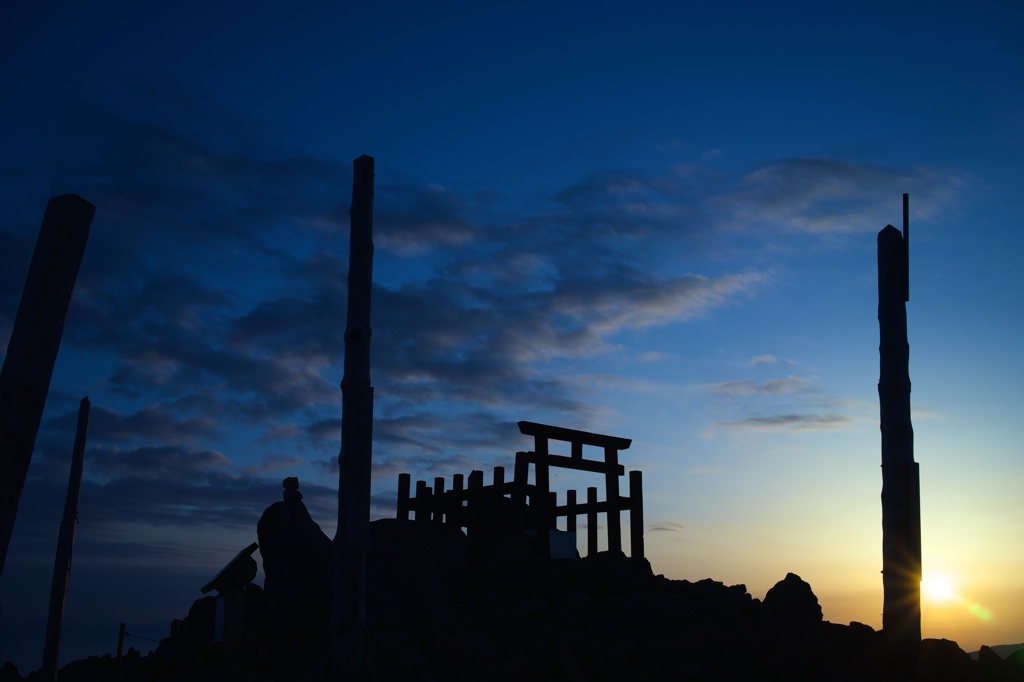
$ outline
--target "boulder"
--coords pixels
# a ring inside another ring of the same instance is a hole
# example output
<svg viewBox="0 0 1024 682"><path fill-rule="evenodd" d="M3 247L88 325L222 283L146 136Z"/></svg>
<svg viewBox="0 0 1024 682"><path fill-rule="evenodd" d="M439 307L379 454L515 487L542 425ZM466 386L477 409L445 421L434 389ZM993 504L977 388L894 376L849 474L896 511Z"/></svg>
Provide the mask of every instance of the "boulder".
<svg viewBox="0 0 1024 682"><path fill-rule="evenodd" d="M823 616L821 607L809 584L793 573L788 573L785 578L774 585L767 593L763 602L763 609L776 618L790 625L812 625L822 622Z"/></svg>
<svg viewBox="0 0 1024 682"><path fill-rule="evenodd" d="M283 483L283 500L268 506L257 524L257 532L265 577L264 584L265 596L272 618L288 622L303 619L325 618L330 614L334 550L332 542L312 518L302 500L297 478L286 478Z"/></svg>

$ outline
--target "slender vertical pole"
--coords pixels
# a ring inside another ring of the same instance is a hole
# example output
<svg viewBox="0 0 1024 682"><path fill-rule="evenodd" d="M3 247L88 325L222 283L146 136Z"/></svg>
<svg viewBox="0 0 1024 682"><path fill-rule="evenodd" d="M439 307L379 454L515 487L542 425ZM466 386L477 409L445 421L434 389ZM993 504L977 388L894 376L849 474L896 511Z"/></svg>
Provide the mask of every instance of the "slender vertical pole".
<svg viewBox="0 0 1024 682"><path fill-rule="evenodd" d="M34 447L71 299L95 210L93 205L78 196L69 194L51 198L45 211L0 375L0 576L2 574L20 499Z"/></svg>
<svg viewBox="0 0 1024 682"><path fill-rule="evenodd" d="M596 487L587 487L587 556L592 556L596 554L598 550L598 518L596 508L598 503Z"/></svg>
<svg viewBox="0 0 1024 682"><path fill-rule="evenodd" d="M921 574L920 502L919 469L914 457L910 396L909 359L906 308L908 285L906 238L890 224L878 233L878 283L879 291L880 365L879 394L882 466L883 586L883 631L890 642L897 647L910 647L921 640L920 584ZM905 223L908 203L904 194Z"/></svg>
<svg viewBox="0 0 1024 682"><path fill-rule="evenodd" d="M909 193L903 193L903 272L904 294L904 301L909 303Z"/></svg>
<svg viewBox="0 0 1024 682"><path fill-rule="evenodd" d="M537 539L544 557L550 558L550 529L554 520L554 511L551 505L549 496L550 488L548 439L546 435L536 435L535 440L535 483L537 491L537 498L531 500L531 504L535 507L538 521L537 532Z"/></svg>
<svg viewBox="0 0 1024 682"><path fill-rule="evenodd" d="M41 678L44 682L51 682L56 679L63 617L71 568L73 547L77 522L85 448L91 407L88 396L81 399L78 416L77 429L74 445L63 517L61 522L52 579L48 618L42 663Z"/></svg>
<svg viewBox="0 0 1024 682"><path fill-rule="evenodd" d="M124 641L126 634L126 624L121 622L119 629L118 641L116 651L116 661L119 666L122 659Z"/></svg>
<svg viewBox="0 0 1024 682"><path fill-rule="evenodd" d="M618 450L614 447L608 445L605 449L605 469L606 499L608 503L607 521L608 533L608 550L613 551L621 551L622 546L621 537L621 520L619 508L620 502L618 472Z"/></svg>
<svg viewBox="0 0 1024 682"><path fill-rule="evenodd" d="M340 456L338 529L335 539L336 554L332 619L332 647L337 676L347 681L363 681L367 675L365 616L365 570L369 531L370 479L372 455L373 388L370 379L371 303L373 248L372 233L374 189L374 158L364 155L354 161L348 284L348 304L345 343L344 375L341 384L343 398L342 435Z"/></svg>

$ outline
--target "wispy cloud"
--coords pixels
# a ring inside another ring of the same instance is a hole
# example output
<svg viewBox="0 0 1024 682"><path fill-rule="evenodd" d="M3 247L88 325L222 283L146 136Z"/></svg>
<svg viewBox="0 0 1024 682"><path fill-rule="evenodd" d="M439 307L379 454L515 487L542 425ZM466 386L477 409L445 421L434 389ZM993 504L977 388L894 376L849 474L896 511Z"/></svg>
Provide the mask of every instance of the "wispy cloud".
<svg viewBox="0 0 1024 682"><path fill-rule="evenodd" d="M763 366L783 365L788 366L795 366L799 364L790 360L783 359L771 354L764 354L751 358L750 364L754 367Z"/></svg>
<svg viewBox="0 0 1024 682"><path fill-rule="evenodd" d="M802 431L842 429L851 423L852 419L846 415L836 414L785 414L763 417L749 417L737 421L723 422L724 426L748 428L759 430L783 430Z"/></svg>
<svg viewBox="0 0 1024 682"><path fill-rule="evenodd" d="M666 532L679 533L685 530L686 526L683 523L675 521L660 521L648 526L647 530L651 532Z"/></svg>
<svg viewBox="0 0 1024 682"><path fill-rule="evenodd" d="M892 193L894 187L913 194L915 217L927 219L947 208L966 181L939 168L923 166L908 168L860 163L838 159L816 158L791 158L767 162L747 173L741 180L737 189L712 198L710 203L726 212L735 226L747 229L778 229L819 234L858 232L877 229L899 214L899 207L893 205Z"/></svg>
<svg viewBox="0 0 1024 682"><path fill-rule="evenodd" d="M811 390L812 382L804 378L793 375L790 375L783 379L774 379L763 382L758 382L746 380L725 382L711 386L710 391L714 394L734 396L778 396L807 391Z"/></svg>
<svg viewBox="0 0 1024 682"><path fill-rule="evenodd" d="M87 492L104 500L103 523L245 526L279 495L280 476L303 467L322 477L302 484L307 503L329 518L336 502L326 482L334 480L339 442L347 257L346 219L351 175L347 162L245 142L244 135L214 145L192 117L188 125L140 121L89 104L52 122L53 139L76 153L53 152L53 186L77 191L99 207L68 322L61 356L73 353L110 404L94 399ZM888 201L893 183L915 193L915 213L923 217L951 200L952 179L938 170L888 168L827 159L772 160L736 178L708 166L705 161L642 172L614 168L591 171L543 194L511 201L483 187L473 196L378 169L375 270L381 274L373 289L373 379L375 386L375 478L384 481L405 470L417 475L444 475L505 461L520 446L514 419L533 418L582 427L606 422L608 407L592 404L595 390L627 383L595 372L592 361L653 362L667 358L663 349L636 350L622 339L677 325L689 325L750 301L774 284L771 273L753 266L707 266L687 255L721 246L723 231L738 226L817 233L855 229ZM800 430L844 427L850 420L817 400L812 380L792 375L768 380L735 379L705 387L734 411L718 423L735 428ZM42 208L21 197L4 217L0 255L0 325L13 316L38 222L20 219ZM54 390L34 472L51 471L74 437L74 397ZM752 359L754 368L794 365L772 354ZM376 502L381 509L394 502L389 493ZM686 150L674 142L664 152Z"/></svg>

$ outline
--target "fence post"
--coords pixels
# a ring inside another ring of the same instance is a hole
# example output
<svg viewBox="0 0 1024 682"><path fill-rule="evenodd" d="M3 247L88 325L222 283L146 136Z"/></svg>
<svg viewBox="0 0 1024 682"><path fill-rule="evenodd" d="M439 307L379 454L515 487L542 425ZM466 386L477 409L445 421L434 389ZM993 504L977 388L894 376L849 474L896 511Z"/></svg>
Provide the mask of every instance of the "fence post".
<svg viewBox="0 0 1024 682"><path fill-rule="evenodd" d="M457 528L465 527L467 523L466 518L465 510L462 502L464 497L463 493L464 487L464 475L460 473L453 475L453 483L451 495L451 503L448 508L452 520Z"/></svg>
<svg viewBox="0 0 1024 682"><path fill-rule="evenodd" d="M526 503L528 480L528 474L529 462L527 452L517 452L516 455L514 469L514 481L515 485L512 497L515 504L518 508L522 508Z"/></svg>
<svg viewBox="0 0 1024 682"><path fill-rule="evenodd" d="M629 471L629 497L631 558L640 559L644 557L644 532L642 486L642 471Z"/></svg>
<svg viewBox="0 0 1024 682"><path fill-rule="evenodd" d="M608 504L607 518L608 538L608 550L613 551L621 551L621 533L620 508L618 472L618 452L614 447L608 446L605 450L605 459L606 497Z"/></svg>
<svg viewBox="0 0 1024 682"><path fill-rule="evenodd" d="M436 523L444 523L445 519L445 502L444 497L445 481L443 477L435 477L432 499L432 505L433 513L432 520Z"/></svg>
<svg viewBox="0 0 1024 682"><path fill-rule="evenodd" d="M411 475L408 473L400 473L398 486L397 515L397 519L409 520L410 502Z"/></svg>
<svg viewBox="0 0 1024 682"><path fill-rule="evenodd" d="M416 493L414 509L414 519L418 521L431 519L431 508L430 489L425 481L419 480L416 484Z"/></svg>
<svg viewBox="0 0 1024 682"><path fill-rule="evenodd" d="M577 511L577 500L576 498L577 490L571 489L566 492L567 497L566 512L567 521L566 526L569 533L575 534L577 530L577 523L576 519Z"/></svg>
<svg viewBox="0 0 1024 682"><path fill-rule="evenodd" d="M467 534L472 540L476 534L479 540L479 523L481 511L480 508L482 500L483 472L479 470L475 470L470 473L468 481L468 517Z"/></svg>
<svg viewBox="0 0 1024 682"><path fill-rule="evenodd" d="M553 519L553 511L550 506L549 488L550 488L548 454L549 456L548 441L547 436L535 436L535 458L534 467L537 495L533 505L537 512L537 536L543 556L550 559L550 541L549 532Z"/></svg>
<svg viewBox="0 0 1024 682"><path fill-rule="evenodd" d="M587 556L591 556L596 554L598 550L598 527L596 506L597 506L597 487L587 487Z"/></svg>

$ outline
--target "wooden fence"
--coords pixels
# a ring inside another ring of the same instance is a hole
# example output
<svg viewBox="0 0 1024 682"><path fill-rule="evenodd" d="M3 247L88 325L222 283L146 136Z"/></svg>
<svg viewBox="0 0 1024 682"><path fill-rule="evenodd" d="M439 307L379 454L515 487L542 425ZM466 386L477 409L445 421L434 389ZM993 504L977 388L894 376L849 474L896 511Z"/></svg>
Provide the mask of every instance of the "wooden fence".
<svg viewBox="0 0 1024 682"><path fill-rule="evenodd" d="M518 530L534 530L542 547L550 554L550 530L557 528L558 518L566 518L566 531L576 534L578 516L587 518L587 555L596 554L598 545L598 514L605 514L608 550L622 550L621 512L628 511L630 524L630 555L635 558L644 557L642 482L641 471L629 471L627 496L620 496L619 478L626 472L618 460L619 451L629 448L632 440L530 422L518 422L521 433L534 437L534 449L527 452L516 452L513 480L505 481L505 467L495 466L491 485L484 485L482 471L473 471L467 479L461 474L455 474L448 489L444 477L435 477L432 486L423 480L418 481L413 492L410 473L399 474L397 517L451 524L466 529L471 538L493 526L495 510L505 511L504 523ZM550 491L550 468L564 468L601 474L605 484L604 500L598 500L598 486L588 487L585 501L579 501L576 490L567 490L564 504L558 504L557 493ZM552 440L570 443L570 456L550 454L549 444ZM583 458L584 446L602 448L604 456L601 460ZM534 484L528 483L531 464L534 469Z"/></svg>

